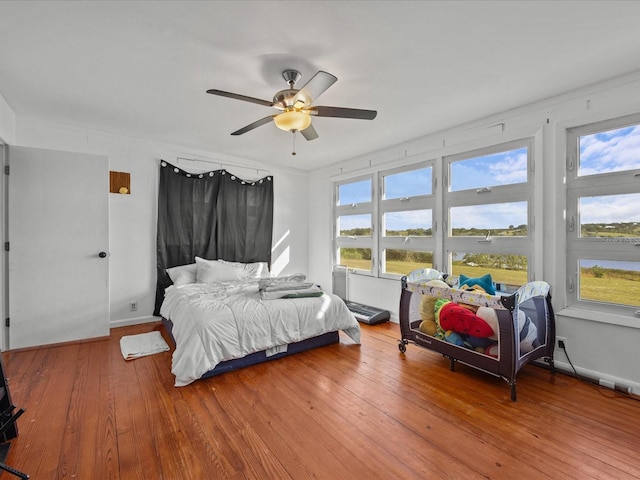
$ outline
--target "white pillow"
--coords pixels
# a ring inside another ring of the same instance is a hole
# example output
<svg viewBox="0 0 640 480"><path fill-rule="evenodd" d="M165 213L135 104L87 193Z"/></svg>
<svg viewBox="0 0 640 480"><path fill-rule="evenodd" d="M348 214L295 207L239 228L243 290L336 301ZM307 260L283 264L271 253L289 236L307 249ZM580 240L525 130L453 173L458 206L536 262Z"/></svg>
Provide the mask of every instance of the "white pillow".
<svg viewBox="0 0 640 480"><path fill-rule="evenodd" d="M241 268L247 273L249 278L266 278L271 277L268 266L267 262L242 263L240 262L229 262L221 259L217 261L223 264L232 266L236 268Z"/></svg>
<svg viewBox="0 0 640 480"><path fill-rule="evenodd" d="M248 278L248 274L243 269L221 263L216 260L208 260L197 257L195 258L197 267L196 274L196 279L198 283L208 283L220 281L238 280Z"/></svg>
<svg viewBox="0 0 640 480"><path fill-rule="evenodd" d="M166 270L174 285L177 287L184 285L191 284L196 282L196 272L197 266L195 262L191 264L173 267L166 269Z"/></svg>

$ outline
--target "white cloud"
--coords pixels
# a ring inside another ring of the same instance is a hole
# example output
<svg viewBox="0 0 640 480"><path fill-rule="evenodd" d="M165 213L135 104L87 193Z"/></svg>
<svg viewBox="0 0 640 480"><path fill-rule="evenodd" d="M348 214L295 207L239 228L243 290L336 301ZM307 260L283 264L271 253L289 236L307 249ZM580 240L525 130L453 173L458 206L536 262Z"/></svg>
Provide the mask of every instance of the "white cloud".
<svg viewBox="0 0 640 480"><path fill-rule="evenodd" d="M527 181L527 153L522 153L517 155L507 155L500 161L489 165L489 170L494 178L498 180L499 184L504 184L523 183Z"/></svg>
<svg viewBox="0 0 640 480"><path fill-rule="evenodd" d="M527 154L526 149L518 149L518 150L499 153L452 163L452 186L454 191L484 187L527 182Z"/></svg>
<svg viewBox="0 0 640 480"><path fill-rule="evenodd" d="M635 126L630 130L626 128L580 137L580 175L590 175L608 172L631 170L640 168L640 126Z"/></svg>
<svg viewBox="0 0 640 480"><path fill-rule="evenodd" d="M410 228L423 228L427 229L432 227L432 210L416 210L414 211L390 212L386 214L386 229L391 230L402 230Z"/></svg>
<svg viewBox="0 0 640 480"><path fill-rule="evenodd" d="M527 202L513 202L506 203L457 207L453 207L451 213L451 224L452 228L472 228L487 229L508 228L510 225L517 226L524 224L528 224L527 217Z"/></svg>
<svg viewBox="0 0 640 480"><path fill-rule="evenodd" d="M371 215L367 214L360 215L344 215L339 217L339 231L350 230L356 228L371 228Z"/></svg>
<svg viewBox="0 0 640 480"><path fill-rule="evenodd" d="M615 223L640 222L640 210L637 205L640 205L640 194L629 194L625 195L616 195L597 197L582 197L580 203L580 218L581 224L596 223Z"/></svg>

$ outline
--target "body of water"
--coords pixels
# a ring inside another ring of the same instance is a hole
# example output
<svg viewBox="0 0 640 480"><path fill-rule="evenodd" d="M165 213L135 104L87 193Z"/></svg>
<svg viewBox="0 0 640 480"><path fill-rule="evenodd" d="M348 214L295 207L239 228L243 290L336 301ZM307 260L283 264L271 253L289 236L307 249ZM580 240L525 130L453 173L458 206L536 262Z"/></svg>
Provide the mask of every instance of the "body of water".
<svg viewBox="0 0 640 480"><path fill-rule="evenodd" d="M640 262L634 262L612 261L596 260L592 260L580 259L580 266L583 268L590 268L596 265L604 268L622 270L636 271L640 271Z"/></svg>

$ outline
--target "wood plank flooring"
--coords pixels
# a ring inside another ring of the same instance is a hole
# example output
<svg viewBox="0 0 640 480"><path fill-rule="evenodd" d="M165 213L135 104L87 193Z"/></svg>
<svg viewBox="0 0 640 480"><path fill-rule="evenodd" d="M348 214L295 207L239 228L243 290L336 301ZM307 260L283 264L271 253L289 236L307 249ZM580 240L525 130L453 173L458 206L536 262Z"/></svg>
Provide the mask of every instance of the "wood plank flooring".
<svg viewBox="0 0 640 480"><path fill-rule="evenodd" d="M363 327L363 338L360 347L342 334L340 343L175 388L170 370L171 351L127 362L123 361L118 344L121 336L159 330L166 334L159 323L113 329L108 339L3 354L14 404L27 410L18 422L19 436L13 441L6 463L31 475L32 479L168 479L552 479L640 479L640 402L630 397L534 366L526 366L518 376L518 402L510 402L508 383L460 364L453 373L446 358L410 344L405 356L398 351L399 328L393 323Z"/></svg>

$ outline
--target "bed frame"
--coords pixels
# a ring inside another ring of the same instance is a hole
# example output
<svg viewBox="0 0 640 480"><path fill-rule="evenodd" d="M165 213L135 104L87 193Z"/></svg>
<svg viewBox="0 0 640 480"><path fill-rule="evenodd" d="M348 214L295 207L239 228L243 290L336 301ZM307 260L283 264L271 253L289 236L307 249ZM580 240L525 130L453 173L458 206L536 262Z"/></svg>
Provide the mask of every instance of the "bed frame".
<svg viewBox="0 0 640 480"><path fill-rule="evenodd" d="M201 379L215 376L249 366L281 358L308 350L328 345L335 343L339 343L339 331L333 331L301 341L288 344L286 351L267 356L266 351L255 352L244 357L221 362L213 369L205 373L200 377ZM162 316L162 321L165 328L169 335L174 347L176 346L175 340L172 333L173 323Z"/></svg>

